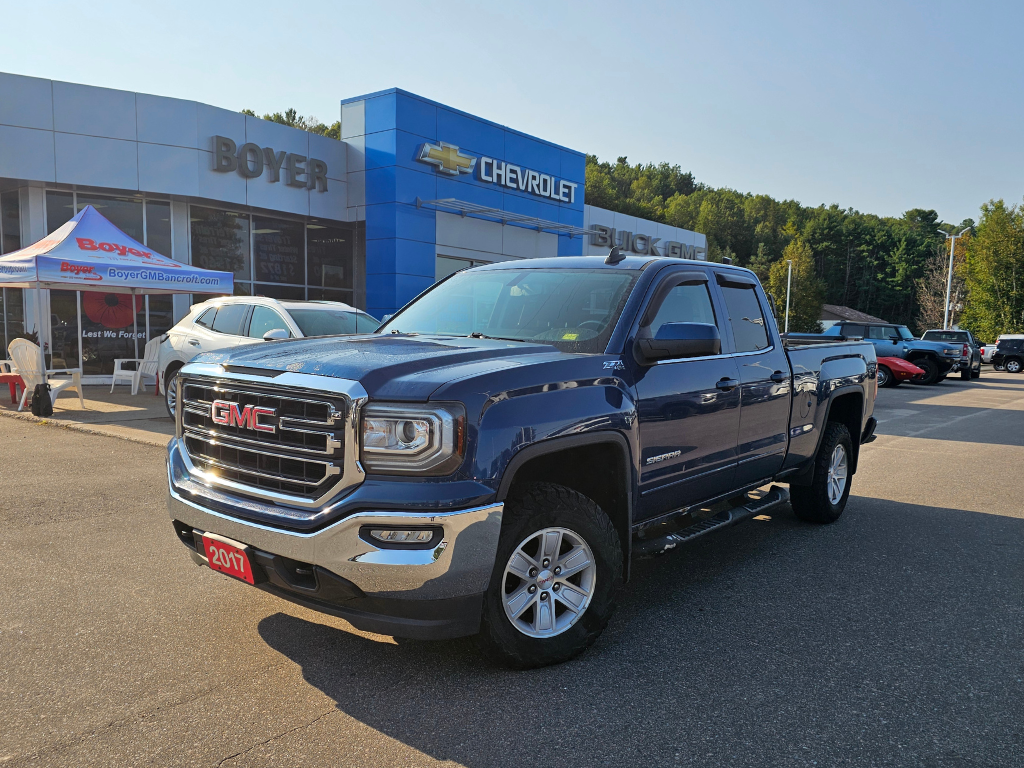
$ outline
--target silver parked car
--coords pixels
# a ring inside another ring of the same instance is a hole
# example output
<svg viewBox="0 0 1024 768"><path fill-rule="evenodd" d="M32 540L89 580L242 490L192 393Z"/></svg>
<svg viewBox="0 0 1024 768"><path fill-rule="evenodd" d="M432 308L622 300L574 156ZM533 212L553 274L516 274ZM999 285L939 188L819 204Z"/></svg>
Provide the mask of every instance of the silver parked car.
<svg viewBox="0 0 1024 768"><path fill-rule="evenodd" d="M176 402L175 378L179 369L199 353L221 350L255 342L294 338L371 333L379 327L379 321L363 311L340 302L318 301L281 301L267 297L229 296L217 298L192 306L188 314L165 335L161 342L158 368L168 413L174 418Z"/></svg>

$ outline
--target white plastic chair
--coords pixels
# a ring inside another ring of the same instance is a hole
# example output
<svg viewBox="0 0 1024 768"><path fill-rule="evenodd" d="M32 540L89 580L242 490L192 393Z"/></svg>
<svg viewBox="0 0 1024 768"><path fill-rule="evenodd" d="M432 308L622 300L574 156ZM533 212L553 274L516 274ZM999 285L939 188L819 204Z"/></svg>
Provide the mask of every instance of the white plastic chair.
<svg viewBox="0 0 1024 768"><path fill-rule="evenodd" d="M0 360L0 373L13 373L13 362L10 360Z"/></svg>
<svg viewBox="0 0 1024 768"><path fill-rule="evenodd" d="M114 387L119 381L129 381L132 385L132 395L136 395L140 387L145 392L145 384L142 378L145 374L157 377L159 360L159 338L155 338L146 344L143 359L115 359L114 372L110 391L114 392ZM123 370L123 363L135 363L135 370Z"/></svg>
<svg viewBox="0 0 1024 768"><path fill-rule="evenodd" d="M15 339L9 344L8 351L15 370L25 382L25 388L18 409L22 411L29 395L37 385L45 383L50 385L51 401L55 400L60 391L72 387L77 391L81 408L85 409L81 383L81 369L48 369L43 372L40 368L40 350L37 345L26 339ZM70 376L70 378L50 378L54 375Z"/></svg>

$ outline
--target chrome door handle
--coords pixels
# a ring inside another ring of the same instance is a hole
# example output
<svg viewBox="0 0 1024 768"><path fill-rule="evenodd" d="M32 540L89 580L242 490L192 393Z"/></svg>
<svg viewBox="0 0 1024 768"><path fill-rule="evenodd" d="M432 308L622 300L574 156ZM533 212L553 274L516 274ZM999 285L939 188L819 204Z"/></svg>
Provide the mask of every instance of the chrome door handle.
<svg viewBox="0 0 1024 768"><path fill-rule="evenodd" d="M715 384L716 388L725 391L730 391L738 386L739 386L739 380L728 378L723 378Z"/></svg>
<svg viewBox="0 0 1024 768"><path fill-rule="evenodd" d="M780 371L776 371L770 376L770 380L775 383L780 383L784 382L788 380L788 375Z"/></svg>

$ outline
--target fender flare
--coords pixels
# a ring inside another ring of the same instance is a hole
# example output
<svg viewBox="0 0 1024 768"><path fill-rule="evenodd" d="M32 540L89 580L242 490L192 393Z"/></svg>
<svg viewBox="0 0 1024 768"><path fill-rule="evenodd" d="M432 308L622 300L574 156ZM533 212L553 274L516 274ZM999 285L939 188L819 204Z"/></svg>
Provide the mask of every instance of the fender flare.
<svg viewBox="0 0 1024 768"><path fill-rule="evenodd" d="M503 472L496 496L496 502L502 502L506 499L517 472L528 462L541 456L579 447L604 444L614 445L620 449L625 463L626 506L625 534L622 541L624 561L624 580L629 581L631 566L632 544L632 523L639 478L635 476L631 446L626 437L618 431L601 430L582 434L548 438L522 448L510 459Z"/></svg>
<svg viewBox="0 0 1024 768"><path fill-rule="evenodd" d="M850 384L836 389L831 393L824 413L824 417L818 430L818 436L813 456L807 467L791 475L787 480L790 484L801 485L806 485L810 484L814 466L814 459L817 455L824 437L825 427L829 420L833 403L840 397L849 394L859 394L863 401L867 396L862 387L855 384ZM859 457L860 438L863 427L859 425L857 434L850 437L855 441L855 452L851 474L855 473Z"/></svg>

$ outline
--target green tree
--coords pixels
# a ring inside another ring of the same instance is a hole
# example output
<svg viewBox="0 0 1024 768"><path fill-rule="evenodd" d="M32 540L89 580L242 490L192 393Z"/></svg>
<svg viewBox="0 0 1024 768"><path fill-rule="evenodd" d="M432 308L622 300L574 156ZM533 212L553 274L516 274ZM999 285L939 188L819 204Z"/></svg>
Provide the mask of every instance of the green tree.
<svg viewBox="0 0 1024 768"><path fill-rule="evenodd" d="M1024 211L1017 205L1007 206L1003 200L995 200L981 207L982 214L974 235L967 244L965 262L962 273L966 282L967 299L961 325L975 332L981 339L992 341L1001 333L1024 333Z"/></svg>
<svg viewBox="0 0 1024 768"><path fill-rule="evenodd" d="M299 116L294 108L289 108L283 113L279 112L263 114L261 119L304 130L329 138L340 140L340 120L329 126L321 122L314 116ZM249 109L243 109L241 113L249 116L258 117L254 111Z"/></svg>
<svg viewBox="0 0 1024 768"><path fill-rule="evenodd" d="M789 332L820 333L821 329L820 319L825 293L825 286L816 274L815 259L811 249L807 243L800 239L796 239L787 246L782 257L771 266L768 282L768 288L776 301L780 324L784 323L788 274L787 260L792 260L792 280L789 305Z"/></svg>

